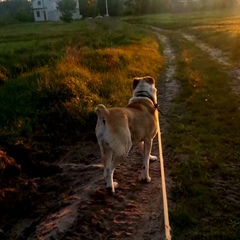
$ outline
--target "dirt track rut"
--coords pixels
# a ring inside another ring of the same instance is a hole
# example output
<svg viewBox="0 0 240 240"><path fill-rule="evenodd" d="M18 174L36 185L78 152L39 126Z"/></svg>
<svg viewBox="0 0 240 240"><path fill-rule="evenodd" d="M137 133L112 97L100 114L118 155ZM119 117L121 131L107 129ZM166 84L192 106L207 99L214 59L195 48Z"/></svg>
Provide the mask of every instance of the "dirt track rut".
<svg viewBox="0 0 240 240"><path fill-rule="evenodd" d="M220 49L214 48L213 48L198 40L193 36L188 34L182 33L183 38L193 43L194 44L203 51L207 53L211 56L214 61L218 62L220 66L226 73L232 77L232 79L229 83L232 90L232 91L236 93L239 98L240 96L240 83L239 85L240 77L240 65L237 66L231 63L231 61Z"/></svg>

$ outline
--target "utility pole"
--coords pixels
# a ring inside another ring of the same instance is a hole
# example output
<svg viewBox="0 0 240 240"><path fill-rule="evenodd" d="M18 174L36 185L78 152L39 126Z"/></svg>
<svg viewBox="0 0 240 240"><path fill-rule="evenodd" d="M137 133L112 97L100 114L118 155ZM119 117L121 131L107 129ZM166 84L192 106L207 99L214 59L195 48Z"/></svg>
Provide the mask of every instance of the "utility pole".
<svg viewBox="0 0 240 240"><path fill-rule="evenodd" d="M106 13L105 17L109 17L108 8L108 0L105 0L106 8Z"/></svg>

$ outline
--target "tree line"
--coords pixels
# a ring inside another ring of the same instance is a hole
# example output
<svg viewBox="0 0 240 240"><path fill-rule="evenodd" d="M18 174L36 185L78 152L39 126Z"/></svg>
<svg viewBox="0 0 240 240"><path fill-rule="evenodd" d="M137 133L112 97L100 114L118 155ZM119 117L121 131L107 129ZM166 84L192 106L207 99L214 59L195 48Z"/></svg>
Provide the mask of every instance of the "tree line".
<svg viewBox="0 0 240 240"><path fill-rule="evenodd" d="M178 0L107 0L108 6L108 11L110 16L136 15L161 13L175 11L182 11L181 4ZM0 3L0 21L12 22L16 21L23 22L29 22L34 21L32 9L32 5L31 1L25 0L8 0ZM187 8L185 5L184 11L201 10L210 10L233 7L238 4L238 0L187 0ZM78 0L80 8L80 14L84 17L94 17L98 15L102 15L102 16L106 14L106 0ZM59 2L70 2L74 0L62 0Z"/></svg>
<svg viewBox="0 0 240 240"><path fill-rule="evenodd" d="M110 16L136 15L152 14L161 13L165 13L173 11L175 5L178 5L179 0L107 0L108 6L108 11ZM238 0L187 0L187 6L184 11L201 10L208 10L221 9L233 7L238 4ZM106 0L79 0L80 12L83 17L93 17L98 15L102 15L102 16L106 14ZM179 10L181 10L181 6Z"/></svg>

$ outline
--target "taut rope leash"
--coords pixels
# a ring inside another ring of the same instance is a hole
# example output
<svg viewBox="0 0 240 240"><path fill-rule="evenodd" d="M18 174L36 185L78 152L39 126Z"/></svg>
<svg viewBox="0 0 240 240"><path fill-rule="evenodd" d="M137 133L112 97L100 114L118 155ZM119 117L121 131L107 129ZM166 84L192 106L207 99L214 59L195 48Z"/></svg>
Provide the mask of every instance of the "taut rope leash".
<svg viewBox="0 0 240 240"><path fill-rule="evenodd" d="M160 168L161 176L162 188L163 202L164 220L165 230L165 234L166 240L171 240L171 236L170 232L171 228L169 222L168 209L167 196L165 178L164 167L164 163L162 151L161 131L160 130L159 111L163 116L163 114L158 103L154 101L154 100L150 94L146 91L138 91L136 94L137 97L146 97L150 99L153 103L154 106L157 111L157 120L158 120L157 124L158 140L159 150Z"/></svg>
<svg viewBox="0 0 240 240"><path fill-rule="evenodd" d="M157 117L158 121L157 126L158 138L159 152L160 166L161 178L162 186L163 204L164 217L165 233L166 240L171 240L171 236L170 232L171 228L169 223L168 208L167 196L166 187L165 176L164 167L164 163L162 151L162 144L161 137L160 124L158 110L157 113Z"/></svg>

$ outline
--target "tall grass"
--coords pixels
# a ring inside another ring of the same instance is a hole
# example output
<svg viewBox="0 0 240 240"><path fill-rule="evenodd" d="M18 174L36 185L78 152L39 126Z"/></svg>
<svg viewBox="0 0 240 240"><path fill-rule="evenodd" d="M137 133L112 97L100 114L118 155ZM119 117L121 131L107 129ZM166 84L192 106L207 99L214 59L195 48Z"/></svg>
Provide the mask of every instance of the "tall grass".
<svg viewBox="0 0 240 240"><path fill-rule="evenodd" d="M0 142L8 141L13 143L20 140L28 142L36 147L42 142L49 148L53 149L76 140L86 130L93 131L96 121L96 117L94 113L94 107L99 103L103 103L109 106L125 106L132 93L132 78L136 76L150 75L156 78L162 65L162 58L158 50L158 45L154 37L139 28L130 28L128 24L113 20L84 21L74 22L72 26L56 23L36 24L36 28L41 29L44 37L36 31L32 24L24 25L25 29L13 27L12 32L8 29L0 39L0 50L5 57L1 57L2 64L0 69L3 83L0 87L0 115L1 133ZM12 39L7 43L4 39ZM59 39L60 33L63 39ZM27 42L32 44L24 44Z"/></svg>

